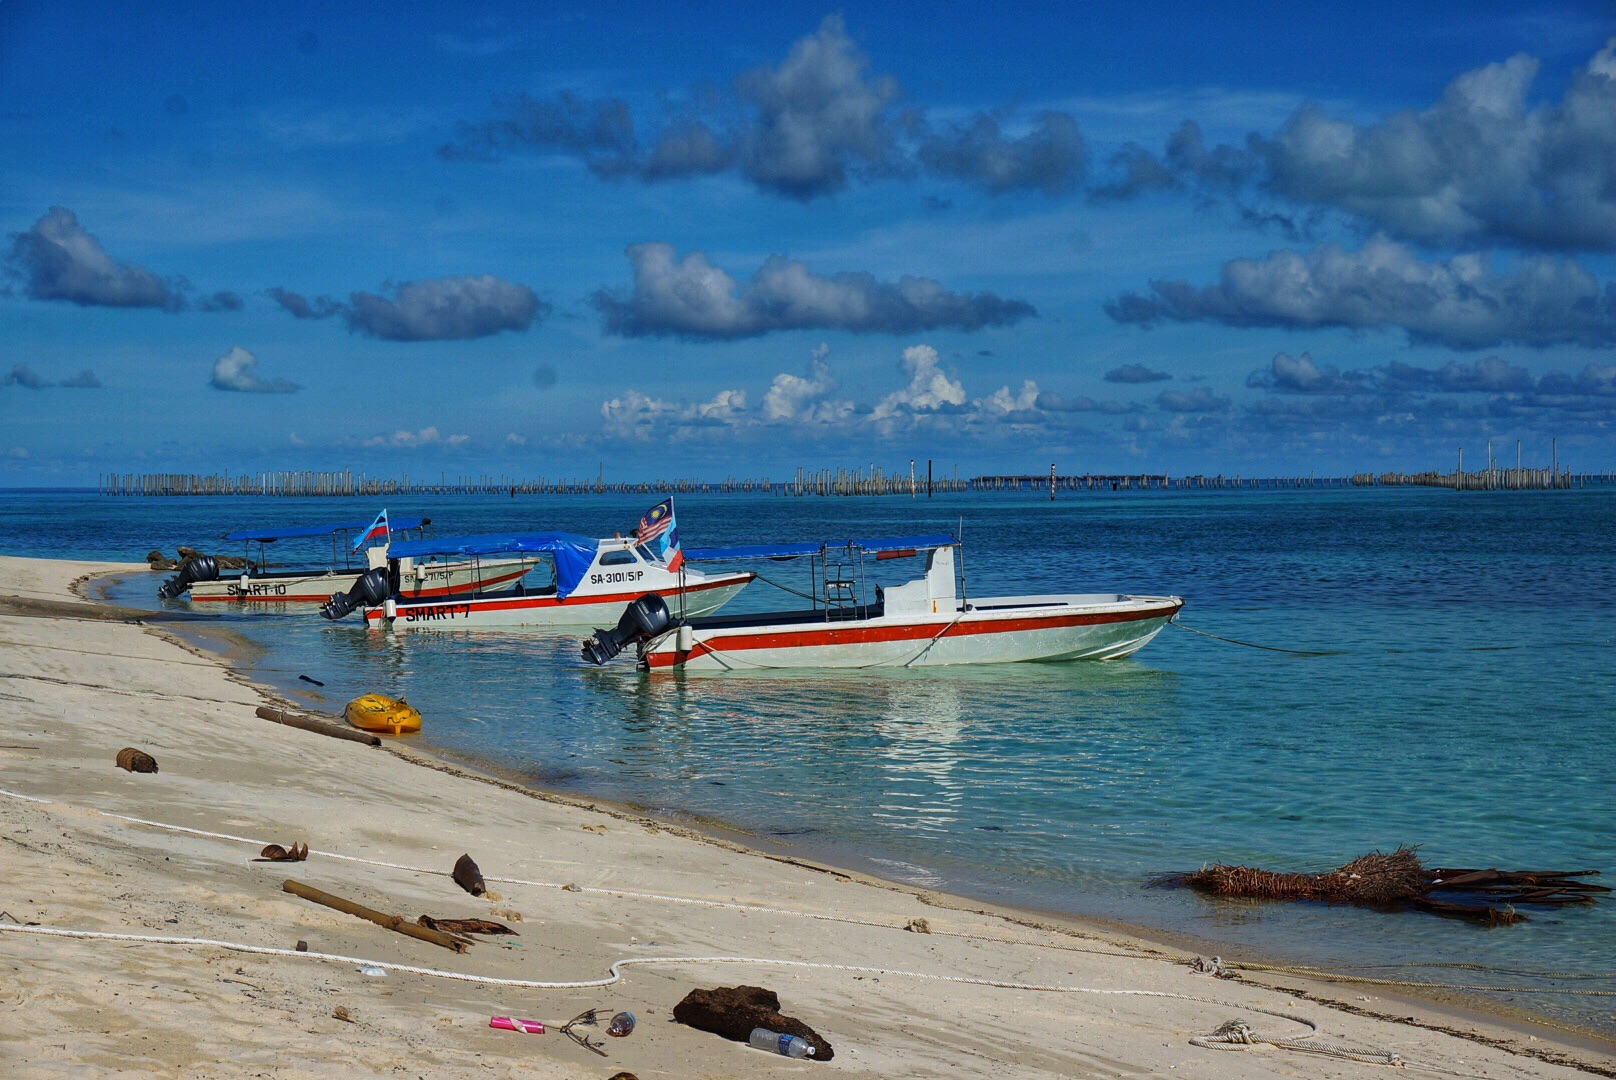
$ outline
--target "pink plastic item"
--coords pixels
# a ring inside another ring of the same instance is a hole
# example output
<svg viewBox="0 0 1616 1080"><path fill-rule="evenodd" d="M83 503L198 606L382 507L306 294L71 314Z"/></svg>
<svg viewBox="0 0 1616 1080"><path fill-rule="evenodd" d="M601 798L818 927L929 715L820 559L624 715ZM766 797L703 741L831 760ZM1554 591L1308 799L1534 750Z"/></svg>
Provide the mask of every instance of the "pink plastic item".
<svg viewBox="0 0 1616 1080"><path fill-rule="evenodd" d="M528 1034L544 1034L546 1029L542 1022L531 1020L524 1020L501 1016L490 1017L489 1026L493 1028L517 1031Z"/></svg>

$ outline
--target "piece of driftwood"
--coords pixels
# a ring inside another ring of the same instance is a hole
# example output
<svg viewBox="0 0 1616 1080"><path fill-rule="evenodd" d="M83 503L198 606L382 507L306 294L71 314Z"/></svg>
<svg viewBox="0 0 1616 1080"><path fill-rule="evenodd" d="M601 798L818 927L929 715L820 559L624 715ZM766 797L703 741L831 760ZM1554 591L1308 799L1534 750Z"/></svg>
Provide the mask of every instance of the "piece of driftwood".
<svg viewBox="0 0 1616 1080"><path fill-rule="evenodd" d="M387 914L288 878L283 884L283 890L308 900L372 922L391 930L459 952L464 952L471 941L466 938L411 923L401 916Z"/></svg>
<svg viewBox="0 0 1616 1080"><path fill-rule="evenodd" d="M156 774L159 770L157 762L150 754L132 747L125 747L116 754L116 766L132 772Z"/></svg>
<svg viewBox="0 0 1616 1080"><path fill-rule="evenodd" d="M798 1036L807 1041L812 1049L812 1061L829 1061L835 1055L831 1045L812 1028L798 1019L780 1014L780 1001L773 991L755 986L741 986L691 990L673 1009L674 1020L739 1042L747 1042L753 1029L761 1027L776 1032Z"/></svg>
<svg viewBox="0 0 1616 1080"><path fill-rule="evenodd" d="M478 866L468 854L463 854L456 862L452 871L452 880L468 893L475 896L483 896L487 891L486 884Z"/></svg>
<svg viewBox="0 0 1616 1080"><path fill-rule="evenodd" d="M381 746L381 740L377 736L325 721L301 716L265 706L261 706L256 709L256 715L261 718L281 724L371 746Z"/></svg>
<svg viewBox="0 0 1616 1080"><path fill-rule="evenodd" d="M500 922L478 918L437 918L427 915L420 915L415 922L419 925L457 935L481 934L486 935L517 935L516 931Z"/></svg>
<svg viewBox="0 0 1616 1080"><path fill-rule="evenodd" d="M289 849L278 844L270 844L263 848L259 857L256 861L303 861L307 859L309 850L306 843L302 844L295 842Z"/></svg>
<svg viewBox="0 0 1616 1080"><path fill-rule="evenodd" d="M1485 923L1490 926L1509 925L1527 918L1515 905L1552 907L1592 902L1609 888L1577 879L1599 874L1594 870L1564 871L1501 871L1493 869L1427 868L1419 862L1415 848L1404 846L1391 853L1371 852L1328 872L1314 874L1284 873L1245 866L1214 864L1188 874L1168 875L1157 884L1182 885L1217 896L1283 900L1309 900L1355 904L1389 910L1418 910Z"/></svg>

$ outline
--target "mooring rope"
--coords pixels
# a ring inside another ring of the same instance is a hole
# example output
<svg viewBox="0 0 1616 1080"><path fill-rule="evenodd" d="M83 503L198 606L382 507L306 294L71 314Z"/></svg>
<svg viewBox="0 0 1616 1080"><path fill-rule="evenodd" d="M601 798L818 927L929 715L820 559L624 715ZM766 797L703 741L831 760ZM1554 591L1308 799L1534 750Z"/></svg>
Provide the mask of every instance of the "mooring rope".
<svg viewBox="0 0 1616 1080"><path fill-rule="evenodd" d="M1176 614L1168 620L1168 624L1184 631L1223 642L1256 649L1303 656L1324 656L1347 655L1344 650L1302 650L1258 644L1218 635L1187 626L1178 621Z"/></svg>

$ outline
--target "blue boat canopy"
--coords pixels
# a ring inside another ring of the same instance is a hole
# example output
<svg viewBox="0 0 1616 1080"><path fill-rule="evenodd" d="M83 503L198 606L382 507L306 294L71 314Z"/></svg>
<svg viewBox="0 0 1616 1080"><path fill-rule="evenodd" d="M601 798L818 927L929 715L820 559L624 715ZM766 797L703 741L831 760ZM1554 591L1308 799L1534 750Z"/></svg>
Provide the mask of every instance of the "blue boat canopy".
<svg viewBox="0 0 1616 1080"><path fill-rule="evenodd" d="M707 561L757 559L785 559L838 553L839 549L872 553L929 549L955 545L956 539L950 534L935 534L926 536L839 540L816 543L789 543L706 548L687 548L684 552L686 559L692 561Z"/></svg>
<svg viewBox="0 0 1616 1080"><path fill-rule="evenodd" d="M225 534L223 539L227 541L253 541L267 543L285 539L312 537L322 537L343 532L360 532L369 528L373 521L260 530L239 530ZM391 532L401 532L416 529L426 523L426 519L400 517L389 521Z"/></svg>
<svg viewBox="0 0 1616 1080"><path fill-rule="evenodd" d="M389 558L417 558L437 555L467 557L513 553L547 553L555 562L557 597L564 599L575 589L596 557L599 541L582 535L560 532L492 534L396 542L389 547Z"/></svg>

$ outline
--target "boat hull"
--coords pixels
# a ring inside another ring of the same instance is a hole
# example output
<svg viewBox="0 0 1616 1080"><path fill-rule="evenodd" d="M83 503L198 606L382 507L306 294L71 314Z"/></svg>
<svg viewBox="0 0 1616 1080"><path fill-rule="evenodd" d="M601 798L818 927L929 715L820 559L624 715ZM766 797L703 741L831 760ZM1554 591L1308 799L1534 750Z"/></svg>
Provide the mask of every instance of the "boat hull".
<svg viewBox="0 0 1616 1080"><path fill-rule="evenodd" d="M234 603L246 606L270 604L322 604L334 593L349 590L363 571L357 569L300 574L277 574L249 577L246 586L241 585L240 576L190 584L189 596L192 603ZM537 562L529 558L497 561L483 560L479 567L469 563L421 564L415 572L405 575L401 584L401 596L413 599L440 597L477 589L487 591L513 587Z"/></svg>
<svg viewBox="0 0 1616 1080"><path fill-rule="evenodd" d="M679 588L588 594L575 593L561 600L552 593L524 593L520 590L494 596L456 596L418 601L397 600L391 620L383 607L366 608L365 617L368 626L389 626L396 630L458 630L524 626L557 627L593 627L614 625L628 604L649 591L657 591L676 612L680 610ZM709 576L684 588L683 602L686 615L694 617L715 612L757 576L749 572Z"/></svg>
<svg viewBox="0 0 1616 1080"><path fill-rule="evenodd" d="M653 670L676 668L691 671L810 668L912 667L1040 661L1105 660L1129 656L1151 641L1183 604L1178 597L1109 597L1076 595L1065 597L1012 597L977 601L969 610L833 621L689 628L689 650L680 650L677 630L650 643L641 655L642 666Z"/></svg>

